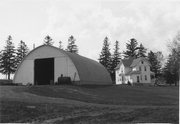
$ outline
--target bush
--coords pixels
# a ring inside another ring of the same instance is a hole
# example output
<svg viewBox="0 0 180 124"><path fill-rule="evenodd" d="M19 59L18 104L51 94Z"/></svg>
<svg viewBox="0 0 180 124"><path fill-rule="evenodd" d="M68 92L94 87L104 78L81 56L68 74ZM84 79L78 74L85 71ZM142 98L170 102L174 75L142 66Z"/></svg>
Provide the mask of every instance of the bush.
<svg viewBox="0 0 180 124"><path fill-rule="evenodd" d="M129 81L126 83L131 86L131 82Z"/></svg>
<svg viewBox="0 0 180 124"><path fill-rule="evenodd" d="M0 85L18 85L13 83L12 84L12 80L8 80L4 79L3 81L1 78L0 83Z"/></svg>
<svg viewBox="0 0 180 124"><path fill-rule="evenodd" d="M134 86L143 86L143 83L133 83Z"/></svg>

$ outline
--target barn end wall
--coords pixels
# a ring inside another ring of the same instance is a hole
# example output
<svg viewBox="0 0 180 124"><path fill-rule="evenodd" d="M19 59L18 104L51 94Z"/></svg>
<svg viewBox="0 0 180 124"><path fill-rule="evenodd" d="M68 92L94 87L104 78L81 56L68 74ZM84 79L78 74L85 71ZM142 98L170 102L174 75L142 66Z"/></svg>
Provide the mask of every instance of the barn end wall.
<svg viewBox="0 0 180 124"><path fill-rule="evenodd" d="M78 73L76 68L70 58L65 54L58 49L54 49L53 47L45 46L40 46L33 50L27 55L19 66L15 74L13 82L16 83L21 83L25 85L28 83L34 84L34 60L37 59L50 58L54 58L54 82L56 82L58 78L62 73L64 77L65 76L71 77L71 80L74 81L80 81Z"/></svg>
<svg viewBox="0 0 180 124"><path fill-rule="evenodd" d="M13 81L15 83L20 83L24 85L29 83L32 84L33 84L34 80L34 60L24 60L22 64L21 62L21 68L18 69L18 73L16 73Z"/></svg>

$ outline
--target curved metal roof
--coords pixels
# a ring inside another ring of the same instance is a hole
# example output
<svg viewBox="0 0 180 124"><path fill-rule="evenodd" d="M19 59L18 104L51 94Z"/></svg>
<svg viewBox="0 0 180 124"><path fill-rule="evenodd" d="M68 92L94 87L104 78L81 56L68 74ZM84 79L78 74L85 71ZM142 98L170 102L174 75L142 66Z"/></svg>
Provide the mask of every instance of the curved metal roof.
<svg viewBox="0 0 180 124"><path fill-rule="evenodd" d="M83 83L87 83L91 82L95 84L111 84L112 82L110 75L107 70L106 70L104 66L97 62L88 58L84 57L74 53L66 52L65 52L71 59L76 67L77 68L80 79L81 82Z"/></svg>

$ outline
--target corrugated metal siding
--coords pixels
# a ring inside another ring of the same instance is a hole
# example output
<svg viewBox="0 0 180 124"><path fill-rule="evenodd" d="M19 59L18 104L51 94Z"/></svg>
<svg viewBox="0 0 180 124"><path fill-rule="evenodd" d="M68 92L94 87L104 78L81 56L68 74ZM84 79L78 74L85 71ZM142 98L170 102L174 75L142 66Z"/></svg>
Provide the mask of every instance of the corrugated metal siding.
<svg viewBox="0 0 180 124"><path fill-rule="evenodd" d="M66 53L71 59L75 65L78 71L80 78L80 84L112 84L112 81L110 75L106 69L99 63L93 60L89 59L85 57L83 57L77 54L66 52Z"/></svg>

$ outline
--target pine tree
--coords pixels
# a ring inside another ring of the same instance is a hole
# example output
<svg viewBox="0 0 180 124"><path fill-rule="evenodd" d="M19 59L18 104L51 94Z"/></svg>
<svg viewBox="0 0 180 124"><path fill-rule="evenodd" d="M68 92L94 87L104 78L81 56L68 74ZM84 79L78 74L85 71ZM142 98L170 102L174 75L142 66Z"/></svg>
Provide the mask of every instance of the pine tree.
<svg viewBox="0 0 180 124"><path fill-rule="evenodd" d="M12 38L9 34L7 41L6 39L6 45L4 49L1 54L0 65L0 72L3 74L8 75L8 80L10 80L10 75L14 73L16 69L14 68L16 67L15 64L15 48L12 42Z"/></svg>
<svg viewBox="0 0 180 124"><path fill-rule="evenodd" d="M26 44L24 44L26 43L21 40L17 49L16 56L16 69L17 67L20 63L21 63L22 59L26 56L28 52L28 48Z"/></svg>
<svg viewBox="0 0 180 124"><path fill-rule="evenodd" d="M101 63L111 74L111 55L109 45L110 45L108 37L105 37L102 49L99 59L99 63Z"/></svg>
<svg viewBox="0 0 180 124"><path fill-rule="evenodd" d="M75 43L76 39L71 35L68 40L68 45L66 51L73 53L78 53L78 49L76 44Z"/></svg>
<svg viewBox="0 0 180 124"><path fill-rule="evenodd" d="M130 38L130 42L129 40L127 44L126 42L126 48L127 50L123 53L125 54L125 58L133 57L137 57L137 51L139 48L138 47L138 43L136 39L132 38L131 40Z"/></svg>
<svg viewBox="0 0 180 124"><path fill-rule="evenodd" d="M63 49L62 42L63 41L59 41L59 49Z"/></svg>
<svg viewBox="0 0 180 124"><path fill-rule="evenodd" d="M170 45L168 46L170 50L170 54L164 68L164 75L167 83L172 84L178 85L177 84L180 79L179 80L180 72L180 32L178 32L178 33L175 37Z"/></svg>
<svg viewBox="0 0 180 124"><path fill-rule="evenodd" d="M159 62L160 60L161 64L164 60L164 57L162 52L160 51L159 51L155 53L157 54L156 55Z"/></svg>
<svg viewBox="0 0 180 124"><path fill-rule="evenodd" d="M51 45L52 47L53 43L52 38L48 35L44 38L44 45Z"/></svg>
<svg viewBox="0 0 180 124"><path fill-rule="evenodd" d="M115 44L114 52L112 56L111 70L111 75L113 82L115 79L115 69L120 61L121 58L119 50L119 41L116 41Z"/></svg>
<svg viewBox="0 0 180 124"><path fill-rule="evenodd" d="M176 75L177 74L179 74L175 72L178 71L179 65L173 66L175 65L174 61L175 63L174 58L171 54L170 56L169 54L168 59L166 63L164 69L163 67L164 76L166 80L166 83L171 85L172 84L177 84L175 83Z"/></svg>
<svg viewBox="0 0 180 124"><path fill-rule="evenodd" d="M2 66L2 62L3 50L1 50L0 53L0 73L3 73L1 72Z"/></svg>
<svg viewBox="0 0 180 124"><path fill-rule="evenodd" d="M138 51L137 57L146 57L146 53L147 49L141 44L140 45Z"/></svg>
<svg viewBox="0 0 180 124"><path fill-rule="evenodd" d="M151 71L155 73L155 78L158 78L160 76L161 72L161 62L159 61L158 60L156 55L157 54L151 51L148 53L148 59L151 65L150 70L151 68Z"/></svg>

